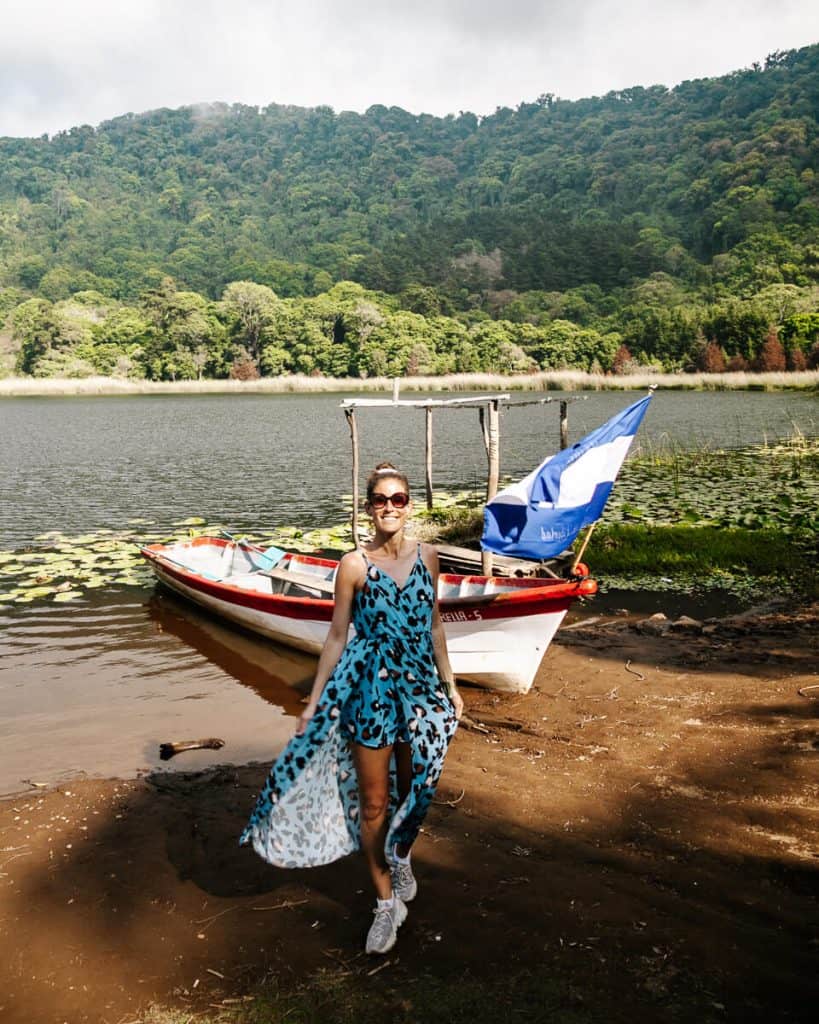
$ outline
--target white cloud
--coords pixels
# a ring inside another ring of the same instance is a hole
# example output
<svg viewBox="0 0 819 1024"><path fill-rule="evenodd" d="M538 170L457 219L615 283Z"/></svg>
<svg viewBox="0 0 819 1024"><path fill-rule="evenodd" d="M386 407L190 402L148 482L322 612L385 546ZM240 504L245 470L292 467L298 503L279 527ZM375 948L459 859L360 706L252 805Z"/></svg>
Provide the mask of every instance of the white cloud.
<svg viewBox="0 0 819 1024"><path fill-rule="evenodd" d="M99 121L125 112L219 100L263 105L274 102L363 110L375 102L439 114L469 109L481 114L549 91L571 99L637 84L675 84L684 79L721 74L764 58L768 52L819 42L819 5L807 0L783 0L776 6L765 0L509 0L391 0L302 0L236 0L230 5L209 0L142 0L138 3L91 0L6 0L3 6L6 30L0 40L0 134L32 135Z"/></svg>

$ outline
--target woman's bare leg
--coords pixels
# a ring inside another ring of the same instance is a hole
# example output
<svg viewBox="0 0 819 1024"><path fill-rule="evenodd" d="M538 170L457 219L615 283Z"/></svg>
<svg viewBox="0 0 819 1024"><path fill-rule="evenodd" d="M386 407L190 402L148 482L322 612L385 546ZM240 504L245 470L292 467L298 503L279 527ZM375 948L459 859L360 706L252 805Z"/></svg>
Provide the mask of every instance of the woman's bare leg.
<svg viewBox="0 0 819 1024"><path fill-rule="evenodd" d="M377 895L381 900L392 897L392 885L389 867L385 859L384 846L387 830L387 816L389 805L389 769L393 746L375 749L356 744L351 745L358 781L361 809L360 831L362 848Z"/></svg>
<svg viewBox="0 0 819 1024"><path fill-rule="evenodd" d="M395 743L395 758L399 801L403 802L409 795L412 787L412 748L409 743ZM401 858L406 857L410 849L399 843L396 847L396 851Z"/></svg>

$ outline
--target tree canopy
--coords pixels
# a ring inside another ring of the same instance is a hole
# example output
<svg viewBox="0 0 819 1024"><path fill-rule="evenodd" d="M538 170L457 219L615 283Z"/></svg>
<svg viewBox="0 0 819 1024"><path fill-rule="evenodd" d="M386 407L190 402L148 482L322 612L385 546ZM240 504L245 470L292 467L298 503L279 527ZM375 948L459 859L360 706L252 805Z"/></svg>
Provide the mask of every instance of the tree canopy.
<svg viewBox="0 0 819 1024"><path fill-rule="evenodd" d="M725 358L755 361L774 326L791 365L814 358L819 283L819 46L770 55L762 65L665 89L635 87L575 102L547 95L485 117L417 115L377 104L362 114L318 108L213 104L135 114L37 139L0 139L0 320L10 316L22 372L88 372L88 367L155 377L225 375L242 360L259 372L370 373L573 366L609 368L621 344L638 363L684 369L704 358L699 334Z"/></svg>

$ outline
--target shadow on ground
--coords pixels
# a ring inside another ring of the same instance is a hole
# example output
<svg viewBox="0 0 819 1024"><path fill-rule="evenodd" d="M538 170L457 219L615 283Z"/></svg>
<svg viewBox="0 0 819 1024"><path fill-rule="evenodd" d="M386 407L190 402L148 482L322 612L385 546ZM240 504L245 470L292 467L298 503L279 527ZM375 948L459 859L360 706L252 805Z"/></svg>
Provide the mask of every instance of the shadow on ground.
<svg viewBox="0 0 819 1024"><path fill-rule="evenodd" d="M746 647L706 648L704 640L638 637L624 628L600 650L581 642L552 649L531 695L511 699L470 690L467 710L487 731L461 730L415 857L421 890L394 954L375 965L360 954L371 900L359 858L308 871L273 870L236 842L266 771L259 767L223 767L199 774L157 774L134 783L88 783L19 799L2 807L3 981L0 1003L5 1021L136 1021L151 1004L215 1012L274 982L283 991L343 978L396 1021L415 1021L421 983L463 995L425 1011L424 1020L731 1021L809 1021L815 1016L819 916L816 826L819 819L819 703L799 696L796 689L814 681L813 642L800 625L791 635L754 632ZM532 980L550 983L548 1000L533 1000ZM775 653L783 642L788 647L787 674ZM326 1006L318 1020L348 1019ZM519 1003L509 978L522 978Z"/></svg>

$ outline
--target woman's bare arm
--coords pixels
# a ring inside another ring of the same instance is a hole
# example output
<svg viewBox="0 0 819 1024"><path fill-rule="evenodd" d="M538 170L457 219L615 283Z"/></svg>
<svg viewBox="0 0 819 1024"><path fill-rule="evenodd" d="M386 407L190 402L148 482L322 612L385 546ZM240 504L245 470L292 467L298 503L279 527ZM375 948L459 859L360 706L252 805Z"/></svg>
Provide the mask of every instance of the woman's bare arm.
<svg viewBox="0 0 819 1024"><path fill-rule="evenodd" d="M446 686L455 709L456 717L460 719L463 709L463 700L457 688L449 659L445 633L441 617L437 598L440 569L437 551L429 545L423 544L422 549L422 557L431 575L435 595L434 600L432 624L431 628L434 658L439 677Z"/></svg>

